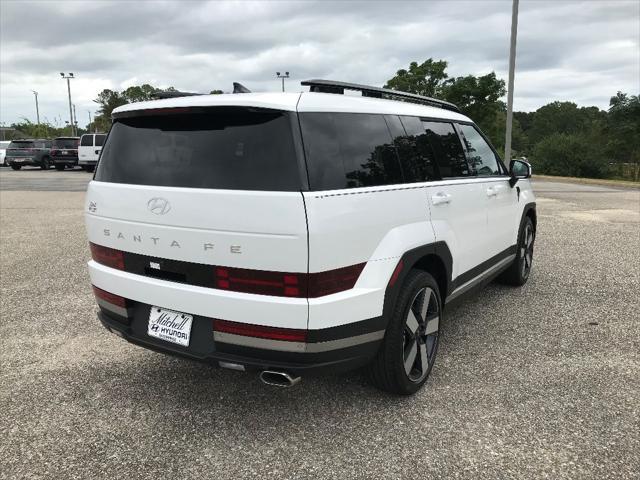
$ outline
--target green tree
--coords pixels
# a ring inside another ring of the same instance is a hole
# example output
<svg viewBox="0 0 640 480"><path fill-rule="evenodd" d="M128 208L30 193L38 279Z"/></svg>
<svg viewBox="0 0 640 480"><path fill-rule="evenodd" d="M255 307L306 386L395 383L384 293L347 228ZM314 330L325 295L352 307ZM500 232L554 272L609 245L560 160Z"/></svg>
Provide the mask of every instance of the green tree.
<svg viewBox="0 0 640 480"><path fill-rule="evenodd" d="M555 133L575 134L591 130L601 129L604 125L606 118L606 113L600 110L596 107L587 107L579 108L574 102L561 102L557 101L548 104L536 110L531 123L531 128L528 134L530 141L534 144L543 139Z"/></svg>
<svg viewBox="0 0 640 480"><path fill-rule="evenodd" d="M221 94L225 93L221 90L215 89L216 90L212 90L208 93L211 94Z"/></svg>
<svg viewBox="0 0 640 480"><path fill-rule="evenodd" d="M539 141L535 146L531 158L532 165L537 173L543 173L553 175L594 178L605 178L609 176L610 172L609 166L601 144L593 143L592 139L588 133L581 132L572 134L564 133L554 133Z"/></svg>
<svg viewBox="0 0 640 480"><path fill-rule="evenodd" d="M495 71L486 75L478 77L471 75L461 77L451 78L445 81L442 87L442 98L457 105L465 115L469 116L486 134L497 148L504 148L505 125L501 114L506 108L504 103L500 99L506 92L504 80L497 78Z"/></svg>
<svg viewBox="0 0 640 480"><path fill-rule="evenodd" d="M631 162L636 163L640 162L640 100L639 96L630 96L626 93L618 92L615 96L611 97L606 130L608 134L609 140L608 150L612 158L622 162Z"/></svg>
<svg viewBox="0 0 640 480"><path fill-rule="evenodd" d="M445 71L447 67L447 62L442 60L434 61L431 57L419 65L417 62L411 62L408 70L404 69L398 70L393 78L387 81L384 87L385 88L432 97L439 97L443 83L448 77Z"/></svg>

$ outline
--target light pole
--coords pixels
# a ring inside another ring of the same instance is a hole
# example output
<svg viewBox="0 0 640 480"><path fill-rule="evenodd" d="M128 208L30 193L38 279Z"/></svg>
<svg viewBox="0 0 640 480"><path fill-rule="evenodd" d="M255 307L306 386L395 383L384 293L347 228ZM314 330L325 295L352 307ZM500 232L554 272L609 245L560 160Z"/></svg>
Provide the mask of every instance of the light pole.
<svg viewBox="0 0 640 480"><path fill-rule="evenodd" d="M277 78L282 79L282 92L286 91L285 90L284 84L284 80L289 78L289 72L285 72L285 74L281 76L281 72L276 72Z"/></svg>
<svg viewBox="0 0 640 480"><path fill-rule="evenodd" d="M88 128L90 132L92 122L91 115L91 111L87 111L88 113L89 119L89 123ZM94 129L94 134L95 132L95 127Z"/></svg>
<svg viewBox="0 0 640 480"><path fill-rule="evenodd" d="M38 92L34 90L31 91L34 93L35 99L36 108L37 118L37 122L38 126L40 124L39 113L38 96Z"/></svg>
<svg viewBox="0 0 640 480"><path fill-rule="evenodd" d="M68 95L69 109L70 119L69 123L71 128L71 132L73 136L75 136L73 119L73 115L71 98L70 87L70 79L71 79L75 78L73 74L74 73L68 73L68 75L64 75L66 74L62 72L60 74L62 78L67 80L68 91Z"/></svg>
<svg viewBox="0 0 640 480"><path fill-rule="evenodd" d="M513 118L513 100L514 78L515 68L516 46L517 33L518 13L518 8L519 0L513 0L512 7L512 15L511 32L510 45L509 68L509 72L507 98L507 113L506 124L505 147L505 161L510 163L511 159L512 122Z"/></svg>
<svg viewBox="0 0 640 480"><path fill-rule="evenodd" d="M75 131L75 135L77 135L77 128L78 124L76 112L76 106L77 105L73 104L73 122Z"/></svg>

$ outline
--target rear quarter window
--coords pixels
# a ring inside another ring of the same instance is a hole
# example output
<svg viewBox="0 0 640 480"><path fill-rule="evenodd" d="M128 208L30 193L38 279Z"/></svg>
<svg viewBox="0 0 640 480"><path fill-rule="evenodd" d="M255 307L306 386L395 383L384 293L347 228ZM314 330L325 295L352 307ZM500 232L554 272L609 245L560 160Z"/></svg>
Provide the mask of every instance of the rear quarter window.
<svg viewBox="0 0 640 480"><path fill-rule="evenodd" d="M103 150L95 178L98 181L141 185L242 190L301 191L301 177L293 141L291 114L274 110L239 108L216 108L176 114L137 116L117 119L113 125Z"/></svg>
<svg viewBox="0 0 640 480"><path fill-rule="evenodd" d="M299 113L307 162L310 188L314 190L328 190L394 184L403 182L402 172L390 132L383 115L351 113Z"/></svg>

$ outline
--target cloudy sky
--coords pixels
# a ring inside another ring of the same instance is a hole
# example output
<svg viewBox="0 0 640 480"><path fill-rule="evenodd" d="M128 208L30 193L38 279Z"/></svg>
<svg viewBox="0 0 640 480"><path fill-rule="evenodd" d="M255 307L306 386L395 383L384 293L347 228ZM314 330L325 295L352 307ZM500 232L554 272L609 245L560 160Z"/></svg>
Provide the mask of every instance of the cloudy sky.
<svg viewBox="0 0 640 480"><path fill-rule="evenodd" d="M58 72L73 72L72 95L80 124L86 124L97 107L92 101L103 88L120 89L143 83L189 91L230 90L233 81L239 81L255 91L280 89L275 71L290 71L287 89L301 91L300 79L325 78L382 86L398 69L430 57L449 61L449 76L495 72L503 79L507 77L511 1L486 1L339 2L319 1L206 2L192 1L47 1L37 2L0 0L0 121L8 125L25 117L35 122L33 89L39 92L41 118L60 125L68 116L66 85ZM577 2L521 0L520 10L514 109L531 111L553 100L571 100L581 105L595 105L606 109L609 97L620 90L638 95L640 88L640 4L639 0Z"/></svg>

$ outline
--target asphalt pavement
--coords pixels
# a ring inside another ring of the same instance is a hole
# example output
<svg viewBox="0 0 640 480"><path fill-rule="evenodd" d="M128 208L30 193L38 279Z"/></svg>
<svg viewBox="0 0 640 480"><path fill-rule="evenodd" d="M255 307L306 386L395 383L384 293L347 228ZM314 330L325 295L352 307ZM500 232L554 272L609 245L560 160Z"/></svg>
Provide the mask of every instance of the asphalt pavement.
<svg viewBox="0 0 640 480"><path fill-rule="evenodd" d="M639 296L640 290L640 191L547 182L533 183L538 196L538 231L532 276L522 289L493 284L446 315L437 362L425 388L413 397L399 399L372 388L360 373L305 379L289 390L265 386L253 375L218 369L156 353L128 344L100 327L86 267L89 254L82 216L83 190L92 175L79 171L2 171L0 175L0 470L0 478L102 479L375 478L467 478L638 479L640 474L640 358Z"/></svg>

